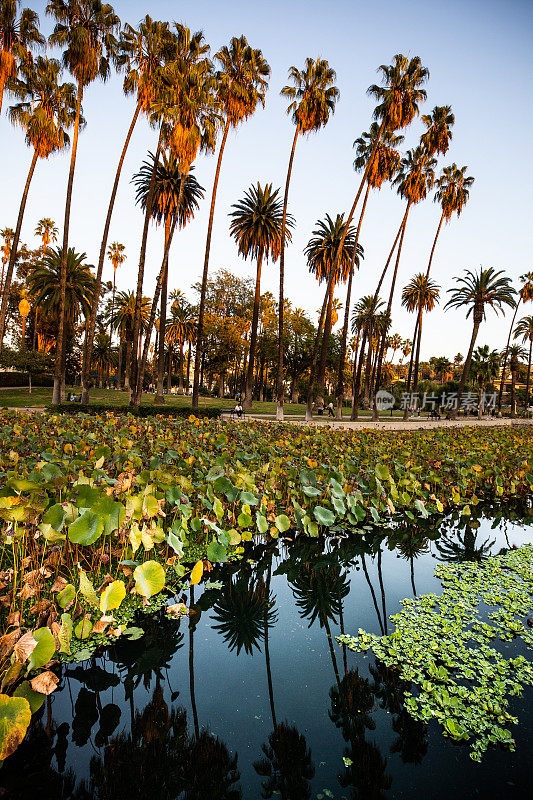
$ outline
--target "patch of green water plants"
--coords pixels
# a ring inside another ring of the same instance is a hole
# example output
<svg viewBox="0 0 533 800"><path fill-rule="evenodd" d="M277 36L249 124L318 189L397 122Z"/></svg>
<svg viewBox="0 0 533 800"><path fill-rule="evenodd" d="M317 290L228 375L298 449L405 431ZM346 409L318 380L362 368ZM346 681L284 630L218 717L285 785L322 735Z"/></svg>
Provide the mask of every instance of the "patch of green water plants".
<svg viewBox="0 0 533 800"><path fill-rule="evenodd" d="M499 744L514 751L515 743L509 727L519 721L509 713L510 698L522 694L524 686L533 685L533 662L522 655L511 656L509 650L518 642L533 650L533 632L527 627L526 620L533 608L533 545L526 546L488 559L480 563L469 562L437 566L436 573L445 588L441 596L431 594L402 601L403 610L392 617L396 630L388 636L376 636L360 629L357 636L340 636L337 640L358 652L371 652L388 667L398 669L401 678L416 687L404 695L405 708L415 719L426 722L436 719L445 735L456 741L469 742L472 760L481 761L483 753L492 745Z"/></svg>

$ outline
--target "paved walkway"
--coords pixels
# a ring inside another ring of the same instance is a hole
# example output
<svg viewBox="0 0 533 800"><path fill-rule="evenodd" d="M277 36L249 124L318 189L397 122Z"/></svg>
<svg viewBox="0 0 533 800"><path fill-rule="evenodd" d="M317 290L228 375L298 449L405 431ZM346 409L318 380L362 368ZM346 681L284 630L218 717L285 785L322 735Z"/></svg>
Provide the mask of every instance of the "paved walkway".
<svg viewBox="0 0 533 800"><path fill-rule="evenodd" d="M384 417L377 422L370 419L362 419L355 421L345 419L341 421L325 418L312 420L307 422L302 419L289 418L284 421L288 424L319 427L327 427L331 429L360 430L366 429L395 431L402 430L426 430L431 428L486 427L533 427L533 420L502 418L484 418L480 420L476 418L463 418L455 420L432 420L424 418L412 418L405 420L397 418ZM251 415L246 417L246 420L276 421L272 418Z"/></svg>

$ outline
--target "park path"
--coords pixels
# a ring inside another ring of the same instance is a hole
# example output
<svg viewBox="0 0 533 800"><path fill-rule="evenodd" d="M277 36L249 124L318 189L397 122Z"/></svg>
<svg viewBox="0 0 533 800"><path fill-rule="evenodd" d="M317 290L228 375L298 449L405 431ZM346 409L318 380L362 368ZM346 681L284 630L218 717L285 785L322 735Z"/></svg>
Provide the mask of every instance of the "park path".
<svg viewBox="0 0 533 800"><path fill-rule="evenodd" d="M361 419L357 421L328 419L329 418L316 419L307 422L302 419L285 419L286 424L319 427L326 427L332 430L338 429L349 430L385 430L390 431L411 430L423 430L439 428L484 427L533 427L533 420L502 418L490 418L480 419L472 418L453 420L432 420L424 418L411 418L407 420L395 418L383 418L378 421L373 421L369 419ZM258 415L246 416L246 420L276 421L273 419Z"/></svg>

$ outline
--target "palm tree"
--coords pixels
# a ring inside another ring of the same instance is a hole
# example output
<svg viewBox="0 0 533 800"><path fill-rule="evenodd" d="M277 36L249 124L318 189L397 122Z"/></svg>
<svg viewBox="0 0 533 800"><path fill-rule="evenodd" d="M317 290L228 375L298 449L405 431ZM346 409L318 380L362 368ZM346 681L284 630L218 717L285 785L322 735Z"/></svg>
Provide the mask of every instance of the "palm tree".
<svg viewBox="0 0 533 800"><path fill-rule="evenodd" d="M376 337L376 333L382 330L385 318L383 310L384 301L374 295L366 295L355 304L352 317L352 331L362 330L362 338L357 369L354 361L353 388L353 396L351 420L357 419L359 406L362 373L365 360L365 347L368 342L368 352L366 362L365 386L369 387L370 381L370 374L372 361L373 343Z"/></svg>
<svg viewBox="0 0 533 800"><path fill-rule="evenodd" d="M444 167L440 176L436 181L436 189L434 201L440 203L442 211L430 254L427 270L427 277L429 275L436 246L443 222L449 223L453 213L459 217L469 199L470 189L475 179L471 176L466 175L467 165L459 168L455 162L450 166Z"/></svg>
<svg viewBox="0 0 533 800"><path fill-rule="evenodd" d="M166 142L175 155L181 177L180 192L176 203L177 209L181 208L186 179L199 152L212 152L215 145L216 126L218 121L216 98L216 83L213 72L213 64L205 55L209 48L203 44L203 34L199 32L193 35L184 25L176 24L178 44L176 60L165 69L164 80L164 92L160 102L153 112L160 119ZM140 404L145 366L161 288L168 263L168 254L175 227L179 219L179 214L173 217L162 265L157 279L142 357L135 375L134 390L129 403L135 405ZM137 284L137 302L134 335L135 352L138 339L138 313L139 291L142 286L147 231L146 220L151 212L152 200L155 193L155 172L153 172L146 208L145 228Z"/></svg>
<svg viewBox="0 0 533 800"><path fill-rule="evenodd" d="M526 392L525 405L526 413L528 413L529 405L529 397L530 377L532 358L533 336L533 316L529 315L522 318L517 324L514 331L514 339L521 339L524 344L529 342L527 375L526 382Z"/></svg>
<svg viewBox="0 0 533 800"><path fill-rule="evenodd" d="M272 190L272 184L267 184L263 187L258 183L245 193L244 199L233 205L231 214L230 233L236 241L239 253L246 259L250 256L256 260L256 276L254 302L245 390L244 407L248 410L252 405L252 398L261 288L261 273L263 258L268 262L270 257L274 263L278 258L280 253L283 210L281 201L278 197L280 189ZM286 216L286 228L293 227L294 221L291 214ZM291 240L290 231L286 229L286 239Z"/></svg>
<svg viewBox="0 0 533 800"><path fill-rule="evenodd" d="M36 12L27 8L22 10L17 18L17 6L20 0L0 0L0 112L1 114L4 89L9 82L16 77L20 64L27 62L31 62L32 56L31 50L36 47L45 46L45 39L39 32L39 18Z"/></svg>
<svg viewBox="0 0 533 800"><path fill-rule="evenodd" d="M111 337L103 328L97 331L92 355L93 357L93 363L96 367L98 371L99 385L102 389L104 372L109 367L114 364L114 354L111 348Z"/></svg>
<svg viewBox="0 0 533 800"><path fill-rule="evenodd" d="M501 359L500 354L495 350L491 351L488 345L476 347L472 357L471 371L479 387L480 397L478 407L478 417L481 418L484 408L484 397L485 389L498 377Z"/></svg>
<svg viewBox="0 0 533 800"><path fill-rule="evenodd" d="M149 116L158 89L163 65L174 57L176 40L170 30L167 22L154 21L147 15L135 29L127 23L121 32L119 46L120 54L118 58L119 65L125 70L124 91L126 95L136 93L137 100L134 113L122 150L118 163L104 227L96 276L97 285L99 294L108 236L118 187L125 158L136 123L141 112ZM92 309L84 345L82 376L82 401L87 403L89 398L88 379L89 375L90 355L96 322L98 303Z"/></svg>
<svg viewBox="0 0 533 800"><path fill-rule="evenodd" d="M168 323L166 334L166 342L172 347L177 344L179 345L179 393L183 394L184 390L183 379L183 362L184 358L183 353L185 342L189 342L189 352L191 343L194 339L196 324L196 319L193 313L192 307L181 297L172 303L171 310L171 316ZM169 384L171 381L170 368L169 370Z"/></svg>
<svg viewBox="0 0 533 800"><path fill-rule="evenodd" d="M359 267L360 260L364 257L363 248L359 243L357 252L354 256L355 230L345 231L344 214L337 214L335 221L327 214L324 221L319 219L304 252L307 258L308 268L320 282L326 281L327 286L315 341L306 408L306 419L311 419L315 385L315 377L320 333L323 327L322 343L320 350L320 360L318 370L318 394L322 393L324 386L326 355L332 328L333 295L336 284L348 280L353 262ZM337 255L341 246L341 258Z"/></svg>
<svg viewBox="0 0 533 800"><path fill-rule="evenodd" d="M49 248L28 277L28 285L35 306L39 308L42 315L51 319L54 323L56 346L56 358L65 357L67 342L66 334L62 340L63 354L58 353L59 342L58 333L62 308L64 313L67 330L71 336L80 317L86 319L89 314L95 288L94 275L90 272L91 267L85 264L86 254L77 252L70 247L67 256L67 280L63 292L62 283L62 251L58 248Z"/></svg>
<svg viewBox="0 0 533 800"><path fill-rule="evenodd" d="M114 58L116 54L117 42L114 35L119 29L120 21L110 5L99 0L49 0L46 9L47 13L55 18L56 24L49 40L52 45L65 48L63 54L63 62L75 79L77 84L76 111L66 198L63 237L62 293L65 291L67 276L66 262L68 249L70 217L79 130L81 121L81 112L84 88L98 77L105 81L110 75L110 58ZM58 404L62 398L64 379L63 349L64 307L60 314L58 336L58 346L59 356L56 360L55 366L52 405Z"/></svg>
<svg viewBox="0 0 533 800"><path fill-rule="evenodd" d="M369 194L371 188L379 190L385 181L392 180L400 164L400 156L396 148L403 142L404 137L386 130L380 134L380 128L377 122L372 122L369 132L365 132L354 143L357 154L353 164L356 171L365 170L368 162L370 162L367 178L367 186L357 227L353 252L354 256L358 248L360 232L365 212ZM337 419L342 419L342 406L344 391L344 373L353 276L355 262L352 262L348 280L343 328L341 336L341 348L340 352L336 395L337 401L337 408L336 415Z"/></svg>
<svg viewBox="0 0 533 800"><path fill-rule="evenodd" d="M512 288L509 277L504 277L503 271L496 271L493 267L485 269L481 267L477 272L467 269L464 277L455 277L457 286L448 290L450 297L444 308L467 308L467 318L472 314L473 328L469 348L460 379L457 396L457 407L451 414L453 419L460 405L463 392L469 374L472 355L480 326L486 315L486 306L491 307L496 313L503 312L504 305L515 309L516 303L514 298L516 291Z"/></svg>
<svg viewBox="0 0 533 800"><path fill-rule="evenodd" d="M290 101L287 112L292 118L295 129L286 178L283 207L280 259L280 285L278 311L278 358L277 381L277 406L276 419L283 420L284 385L283 378L284 292L285 245L287 234L287 209L289 188L295 151L298 136L313 133L325 126L333 113L340 94L334 83L336 76L335 70L323 59L306 58L304 70L299 70L294 66L289 69L289 79L293 85L286 85L280 93Z"/></svg>
<svg viewBox="0 0 533 800"><path fill-rule="evenodd" d="M119 338L119 364L117 380L117 386L120 390L121 383L122 353L122 342L126 343L124 356L125 366L124 372L125 376L125 390L130 391L133 333L136 299L132 291L121 291L116 294L114 313L111 322L113 329L117 331ZM144 296L141 307L141 330L144 332L150 311L150 298Z"/></svg>
<svg viewBox="0 0 533 800"><path fill-rule="evenodd" d="M29 189L37 162L39 158L47 159L50 154L67 146L70 142L67 130L75 121L75 87L70 83L58 83L62 65L56 60L40 56L33 62L26 62L20 66L19 72L21 77L11 81L12 92L17 96L20 102L10 108L9 115L13 124L21 127L25 132L26 143L33 148L33 155L22 196L4 284L0 312L0 348L3 341L9 291L17 255L20 236Z"/></svg>
<svg viewBox="0 0 533 800"><path fill-rule="evenodd" d="M111 318L114 316L114 305L116 285L116 272L119 265L123 264L126 259L125 250L125 246L118 242L113 242L108 249L108 257L112 264L113 268L113 286L112 295Z"/></svg>
<svg viewBox="0 0 533 800"><path fill-rule="evenodd" d="M509 361L511 376L511 396L510 400L511 412L511 417L516 418L516 395L515 397L516 381L520 367L520 360L526 358L526 351L520 344L511 344L508 350Z"/></svg>
<svg viewBox="0 0 533 800"><path fill-rule="evenodd" d="M254 113L259 103L264 107L270 68L260 49L252 49L243 35L231 39L229 46L225 45L215 54L214 59L220 69L216 74L217 90L217 99L223 119L222 126L223 131L213 184L200 295L196 347L192 407L198 408L200 380L200 366L202 359L204 315L212 231L218 183L227 138L230 128L235 128Z"/></svg>
<svg viewBox="0 0 533 800"><path fill-rule="evenodd" d="M155 165L155 180L151 214L157 224L164 222L165 230L164 253L168 252L173 219L177 215L179 229L183 228L192 217L199 206L199 201L204 195L204 190L192 173L193 166L184 179L182 190L182 180L177 158L172 151L163 151L156 164L155 156L150 152L148 160L143 163L138 173L132 178L137 187L136 200L145 212ZM164 403L163 384L165 353L164 352L167 306L168 268L167 262L162 282L159 324L158 371L156 395L153 403Z"/></svg>
<svg viewBox="0 0 533 800"><path fill-rule="evenodd" d="M48 218L42 218L38 223L35 229L35 235L40 237L42 242L41 247L43 253L47 250L51 243L56 243L59 232L57 227L52 219Z"/></svg>
<svg viewBox="0 0 533 800"><path fill-rule="evenodd" d="M438 302L440 295L440 287L423 273L417 273L404 288L402 294L402 305L410 312L417 312L414 340L418 329L418 337L416 349L412 350L406 389L410 390L412 380L413 391L416 392L418 381L418 376L422 320L423 313L432 311ZM406 406L403 418L407 419L408 409Z"/></svg>
<svg viewBox="0 0 533 800"><path fill-rule="evenodd" d="M501 406L506 375L507 358L512 334L514 328L516 316L520 303L533 300L533 272L529 272L519 277L522 285L519 291L519 296L511 322L506 346L503 357L501 378L498 399L498 411L501 411Z"/></svg>

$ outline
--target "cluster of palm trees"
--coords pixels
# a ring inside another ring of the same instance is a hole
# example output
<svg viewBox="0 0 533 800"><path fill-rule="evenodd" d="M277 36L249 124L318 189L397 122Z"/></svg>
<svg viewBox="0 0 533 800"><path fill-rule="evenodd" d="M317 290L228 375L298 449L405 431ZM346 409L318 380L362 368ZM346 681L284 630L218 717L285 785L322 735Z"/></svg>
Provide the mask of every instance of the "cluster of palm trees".
<svg viewBox="0 0 533 800"><path fill-rule="evenodd" d="M107 252L114 269L111 327L124 334L132 356L125 359L131 404L139 405L154 327L158 327L156 400L162 400L166 342L169 253L176 228L183 228L192 217L205 193L194 175L194 163L199 153L213 153L218 146L194 336L177 336L176 341L195 342L192 406L197 408L205 337L206 299L213 223L222 162L229 131L238 127L265 103L270 68L261 51L250 46L244 36L234 37L212 57L202 32L193 33L186 25L144 18L136 27L121 23L111 6L98 0L49 0L45 10L56 22L47 46L61 49L61 60L34 53L47 44L39 32L37 15L27 9L20 11L18 0L0 0L0 104L4 90L18 101L8 109L11 121L22 129L33 152L17 220L3 264L2 302L0 309L0 344L4 337L9 292L15 267L26 202L37 161L71 145L71 154L60 255L60 280L53 404L59 403L65 391L65 343L69 321L66 299L69 251L69 227L84 90L98 78L106 80L114 69L124 74L124 92L135 97L133 113L118 163L107 210L85 332L82 365L82 401L88 402L93 346L103 351L102 331L97 332L98 307L102 296L102 272ZM402 303L416 316L407 379L407 390L417 390L423 317L439 301L439 288L429 275L442 226L464 210L474 178L455 163L444 166L437 176L437 158L449 150L455 120L450 105L436 106L421 118L423 129L418 145L401 155L402 133L420 114L430 73L419 58L397 54L390 65L379 66L380 83L369 86L368 93L376 102L371 125L355 141L355 169L361 176L350 211L318 221L305 252L310 269L325 289L310 362L306 417L311 417L315 397L324 391L325 362L335 308L334 289L338 283L347 282L336 386L337 416L342 417L350 320L358 347L354 355L352 416L356 416L361 397L373 398L374 417L378 414L375 395L387 378L386 354L391 337L391 314L408 220L415 207L433 192L441 211L425 271L415 275L403 290ZM285 391L284 316L285 253L295 222L288 209L291 176L298 140L325 127L335 110L339 97L335 71L326 60L307 58L302 68L290 67L288 83L282 90L294 128L283 198L273 184L253 185L232 210L230 231L242 256L256 261L256 282L245 387L245 406L252 404L259 320L261 269L267 260L279 261L277 382L277 417L282 420ZM155 131L156 144L134 179L144 219L135 293L117 296L125 319L119 324L115 319L115 272L126 256L116 242L108 246L114 206L125 158L137 121L144 116ZM360 234L371 190L379 190L389 182L405 201L404 211L374 293L351 306L354 272L365 258ZM467 382L476 336L487 304L498 310L514 303L510 280L494 269L467 272L447 305L453 308L467 305L474 318L474 331L461 378L460 394ZM150 301L143 294L147 241L151 219L164 226L163 258ZM390 284L387 298L379 297L389 276ZM73 81L61 82L64 69ZM356 225L351 224L361 203Z"/></svg>

